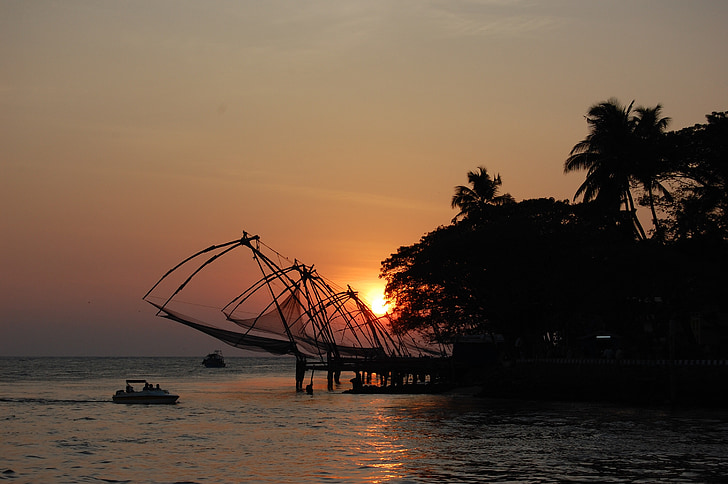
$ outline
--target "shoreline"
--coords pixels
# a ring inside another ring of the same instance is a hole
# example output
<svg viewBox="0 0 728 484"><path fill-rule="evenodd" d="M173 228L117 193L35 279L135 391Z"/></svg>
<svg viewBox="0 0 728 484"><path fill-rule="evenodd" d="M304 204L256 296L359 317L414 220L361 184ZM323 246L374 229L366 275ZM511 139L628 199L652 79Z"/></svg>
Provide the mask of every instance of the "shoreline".
<svg viewBox="0 0 728 484"><path fill-rule="evenodd" d="M490 398L522 398L538 400L595 401L653 406L670 405L684 407L728 407L728 360L629 360L523 359L495 367L478 369L481 373L479 380L483 389L478 395Z"/></svg>

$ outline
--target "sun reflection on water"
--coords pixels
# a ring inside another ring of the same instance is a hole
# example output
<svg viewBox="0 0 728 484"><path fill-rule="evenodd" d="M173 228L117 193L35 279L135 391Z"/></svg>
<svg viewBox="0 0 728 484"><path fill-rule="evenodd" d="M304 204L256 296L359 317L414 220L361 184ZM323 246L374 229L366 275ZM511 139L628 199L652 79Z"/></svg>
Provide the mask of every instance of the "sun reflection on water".
<svg viewBox="0 0 728 484"><path fill-rule="evenodd" d="M392 416L379 414L375 416L371 420L361 432L358 440L360 444L357 449L363 458L359 463L360 468L374 468L384 472L370 482L377 483L382 483L401 478L405 476L403 463L409 460L409 450L396 436L391 433L391 424Z"/></svg>
<svg viewBox="0 0 728 484"><path fill-rule="evenodd" d="M32 369L15 360L0 360L0 375L14 375L5 381L0 406L4 428L4 442L0 444L5 466L19 482L147 482L162 475L168 482L203 482L319 483L324 482L360 483L491 482L614 482L637 481L724 482L728 427L723 414L689 412L677 414L649 409L624 409L601 405L486 400L463 395L351 395L325 391L325 375L316 377L314 394L296 393L290 371L293 361L248 360L230 361L229 370L212 372L198 368L198 360L178 359L173 370L160 370L160 359L83 359L90 372L88 378L68 377L74 361L46 360L32 362ZM124 377L139 370L182 396L177 406L120 406L111 402L111 394Z"/></svg>

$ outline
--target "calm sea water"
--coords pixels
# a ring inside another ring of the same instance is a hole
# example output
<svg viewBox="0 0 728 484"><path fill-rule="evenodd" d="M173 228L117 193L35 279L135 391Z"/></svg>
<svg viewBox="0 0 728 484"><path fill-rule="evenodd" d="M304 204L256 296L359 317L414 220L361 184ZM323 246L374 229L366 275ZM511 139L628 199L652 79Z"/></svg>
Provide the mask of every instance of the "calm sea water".
<svg viewBox="0 0 728 484"><path fill-rule="evenodd" d="M3 437L0 443L0 479L16 482L195 482L361 482L384 483L465 482L724 482L728 473L728 415L714 410L645 409L611 405L490 400L462 393L446 395L350 395L341 393L348 385L327 393L325 375L317 375L313 396L294 392L294 360L287 358L227 358L227 369L205 369L198 358L0 358L0 416ZM123 387L125 378L145 378L181 396L178 405L127 406L111 403L111 394Z"/></svg>

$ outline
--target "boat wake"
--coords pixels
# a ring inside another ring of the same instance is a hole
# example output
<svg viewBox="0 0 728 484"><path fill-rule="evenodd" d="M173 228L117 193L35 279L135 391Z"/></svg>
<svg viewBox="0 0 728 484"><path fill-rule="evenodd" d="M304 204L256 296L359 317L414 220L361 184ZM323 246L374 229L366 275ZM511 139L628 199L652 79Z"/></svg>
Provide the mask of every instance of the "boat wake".
<svg viewBox="0 0 728 484"><path fill-rule="evenodd" d="M70 399L59 399L37 398L29 398L25 397L21 398L4 397L0 397L0 403L31 403L52 405L53 404L69 404L86 403L90 404L107 403L113 403L109 400L103 399L90 400Z"/></svg>

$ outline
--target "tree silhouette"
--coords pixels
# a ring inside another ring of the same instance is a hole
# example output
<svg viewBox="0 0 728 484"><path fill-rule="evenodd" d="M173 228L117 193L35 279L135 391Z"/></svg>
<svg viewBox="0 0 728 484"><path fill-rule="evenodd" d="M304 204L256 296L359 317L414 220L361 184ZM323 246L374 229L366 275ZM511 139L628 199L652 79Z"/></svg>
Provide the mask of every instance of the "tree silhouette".
<svg viewBox="0 0 728 484"><path fill-rule="evenodd" d="M574 199L582 196L584 202L595 201L605 212L617 218L623 204L639 239L646 239L644 231L636 216L636 211L630 188L630 182L636 166L636 140L635 131L636 119L631 116L633 102L625 108L615 98L606 101L590 107L586 118L590 131L587 136L573 147L564 165L564 173L580 170L587 170L586 179L577 190Z"/></svg>
<svg viewBox="0 0 728 484"><path fill-rule="evenodd" d="M497 195L502 183L501 178L499 174L492 178L488 173L486 168L481 166L477 171L469 171L467 175L470 187L464 186L459 186L455 187L455 193L452 198L451 207L460 209L460 212L452 219L453 223L462 218L482 212L484 208L490 205L498 206L514 202L514 198L509 194Z"/></svg>
<svg viewBox="0 0 728 484"><path fill-rule="evenodd" d="M662 148L665 131L670 121L670 117L661 117L663 107L659 104L652 108L638 107L634 119L634 132L637 138L636 156L633 176L647 194L647 200L650 207L657 240L664 241L664 235L655 208L655 193L661 194L669 202L673 201L671 195L664 185L659 182L660 176L665 173L666 167L662 153Z"/></svg>
<svg viewBox="0 0 728 484"><path fill-rule="evenodd" d="M699 124L666 134L667 154L667 162L670 167L670 181L676 195L674 203L665 208L672 212L672 220L668 220L668 228L676 239L702 238L707 237L717 240L728 240L728 112L714 112L706 116L708 124Z"/></svg>
<svg viewBox="0 0 728 484"><path fill-rule="evenodd" d="M526 200L516 203L510 195L498 195L502 184L500 176L491 177L483 166L468 173L469 186L457 186L451 206L461 210L450 225L438 227L412 246L401 247L382 263L380 276L387 281L385 292L394 303L393 326L417 331L443 342L464 334L500 333L510 345L521 336L534 356L589 353L583 338L605 330L620 336L625 353L639 358L693 357L728 354L725 289L728 266L728 112L717 112L707 116L707 123L673 132L664 132L670 120L662 115L662 107L626 107L611 99L590 108L587 118L590 130L588 136L574 147L564 165L564 171L587 170L587 176L574 197L583 196L585 204L549 199ZM649 203L659 244L641 242L645 235L636 219L631 189L644 191L642 200ZM663 208L662 220L658 220L655 206Z"/></svg>

